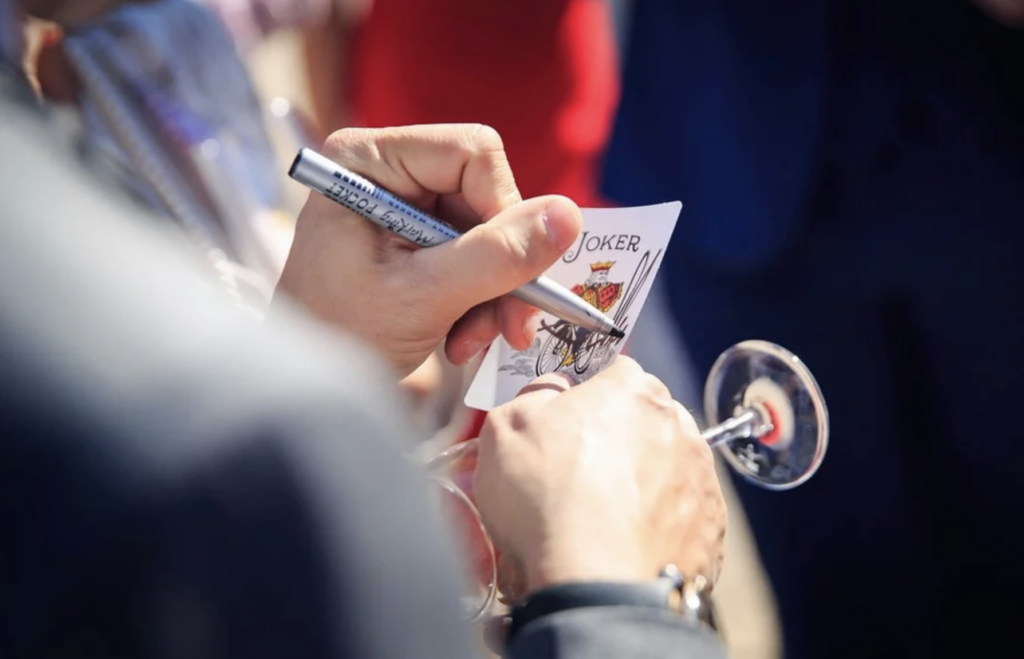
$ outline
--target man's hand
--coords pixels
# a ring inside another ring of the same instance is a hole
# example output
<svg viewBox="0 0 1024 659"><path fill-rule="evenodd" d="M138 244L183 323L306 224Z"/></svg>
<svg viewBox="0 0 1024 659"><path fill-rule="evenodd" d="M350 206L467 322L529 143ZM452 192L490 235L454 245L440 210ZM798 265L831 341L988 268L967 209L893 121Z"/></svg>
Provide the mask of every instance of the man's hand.
<svg viewBox="0 0 1024 659"><path fill-rule="evenodd" d="M498 548L521 566L528 592L553 584L577 581L649 581L668 563L675 563L686 576L703 575L714 585L721 567L727 513L710 451L691 416L673 399L665 386L630 359L622 356L610 368L581 385L570 388L568 382L556 376L544 376L525 388L515 400L492 411L481 433L474 492L479 509Z"/></svg>
<svg viewBox="0 0 1024 659"><path fill-rule="evenodd" d="M504 295L543 273L576 239L583 221L578 207L565 197L550 196L521 201L500 138L494 130L477 124L380 129L348 129L333 134L324 145L324 154L425 210L441 217L465 233L462 237L439 246L421 250L320 195L312 193L298 220L295 238L279 287L327 322L349 329L377 347L394 365L402 378L417 368L443 340L448 358L459 365L477 354L501 333L514 348L527 348L532 341L532 307Z"/></svg>

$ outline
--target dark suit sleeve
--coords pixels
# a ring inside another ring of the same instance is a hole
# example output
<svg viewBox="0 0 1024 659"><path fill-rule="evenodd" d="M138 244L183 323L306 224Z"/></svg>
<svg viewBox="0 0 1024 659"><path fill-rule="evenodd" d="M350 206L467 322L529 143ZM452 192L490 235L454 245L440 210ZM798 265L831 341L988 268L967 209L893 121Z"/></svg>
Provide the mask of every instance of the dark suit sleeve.
<svg viewBox="0 0 1024 659"><path fill-rule="evenodd" d="M455 559L424 499L424 482L396 453L395 425L369 412L324 398L322 407L307 399L296 417L261 418L240 427L235 441L212 443L208 453L155 509L158 543L154 572L167 586L153 588L156 599L147 603L169 633L161 642L180 648L177 657L362 657L384 659L416 656L443 659L474 656L468 629L458 617Z"/></svg>
<svg viewBox="0 0 1024 659"><path fill-rule="evenodd" d="M512 640L504 655L509 659L624 659L638 657L649 659L727 659L727 653L719 637L712 632L690 625L671 612L637 607L588 607L569 610L542 617L525 626Z"/></svg>
<svg viewBox="0 0 1024 659"><path fill-rule="evenodd" d="M340 658L395 659L402 657L467 658L475 655L456 606L454 558L423 500L422 482L395 454L394 427L366 411L307 398L293 417L284 406L261 400L262 413L236 417L214 411L228 401L211 400L211 409L196 405L189 431L124 433L104 423L95 424L70 411L75 402L53 395L46 407L2 405L4 439L0 448L4 530L0 542L4 588L0 595L0 633L5 657L110 656L174 659Z"/></svg>

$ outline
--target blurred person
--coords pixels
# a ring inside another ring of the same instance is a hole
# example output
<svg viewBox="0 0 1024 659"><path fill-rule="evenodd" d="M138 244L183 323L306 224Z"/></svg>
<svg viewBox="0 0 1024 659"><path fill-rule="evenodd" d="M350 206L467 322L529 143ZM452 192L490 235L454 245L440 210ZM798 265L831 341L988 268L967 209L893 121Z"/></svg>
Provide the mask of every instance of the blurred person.
<svg viewBox="0 0 1024 659"><path fill-rule="evenodd" d="M0 76L0 206L0 425L0 510L6 531L0 536L0 637L6 658L84 655L175 657L468 657L474 655L456 605L457 573L426 501L425 481L403 458L403 413L390 389L443 343L454 362L468 359L467 345L502 332L513 344L526 340L526 307L501 295L542 272L575 240L580 228L579 208L563 197L520 198L496 133L478 126L439 126L337 133L323 151L421 204L444 212L456 198L466 235L440 247L418 251L316 194L304 206L272 314L260 325L233 305L175 226L137 220L146 214L76 144L76 132L62 109L39 107L16 59L4 59ZM669 563L714 582L720 568L725 513L709 450L691 418L660 383L624 357L599 377L575 388L553 377L538 381L493 414L482 438L476 491L481 511L503 551L520 562L531 596L513 613L509 657L724 656L716 635L668 611L669 593L653 576ZM21 9L71 28L109 2L0 1L0 52L17 54Z"/></svg>
<svg viewBox="0 0 1024 659"><path fill-rule="evenodd" d="M283 169L270 145L261 104L226 31L209 10L187 0L163 0L113 9L65 35L56 24L33 21L28 26L26 70L36 91L46 102L75 106L82 121L83 143L117 173L119 179L145 204L183 226L191 239L239 302L253 314L262 316L281 270L293 230L293 219L281 216L287 207L282 194ZM439 361L434 357L401 383L417 413L417 426L432 432L441 422L433 399L440 388ZM316 1L302 11L316 13ZM279 20L283 9L274 5ZM293 9L297 21L302 13Z"/></svg>
<svg viewBox="0 0 1024 659"><path fill-rule="evenodd" d="M303 113L300 121L304 130L321 140L334 130L351 124L339 105L340 96L347 87L348 57L347 45L351 29L364 19L372 6L373 0L196 0L217 14L232 36L236 46L242 54L248 54L267 38L282 31L299 30L304 34L303 49L308 60L312 54L316 66L308 66L305 73L313 107L313 120Z"/></svg>
<svg viewBox="0 0 1024 659"><path fill-rule="evenodd" d="M258 316L267 306L286 254L293 220L280 217L287 208L280 165L268 136L262 108L243 65L222 25L212 13L190 0L158 0L153 2L116 4L65 34L58 26L39 23L30 32L26 69L45 102L74 106L81 129L82 148L92 151L97 162L111 169L135 198L180 226L243 305Z"/></svg>
<svg viewBox="0 0 1024 659"><path fill-rule="evenodd" d="M721 350L742 339L759 338L785 344L812 367L828 402L833 428L829 461L808 485L784 496L771 496L743 483L736 484L779 603L786 655L793 659L980 654L1018 642L1016 606L999 604L1024 585L1020 557L1024 552L1023 507L1017 466L1024 460L1024 445L999 411L1024 389L1024 270L1019 263L1024 240L1024 41L1013 25L1022 3L957 0L738 2L636 0L620 110L606 163L604 190L623 205L681 199L685 205L662 276L678 329L698 371L706 373Z"/></svg>
<svg viewBox="0 0 1024 659"><path fill-rule="evenodd" d="M368 11L373 0L196 0L216 13L231 33L236 45L242 53L247 53L273 33L288 29L307 28L342 18L347 20L358 19Z"/></svg>

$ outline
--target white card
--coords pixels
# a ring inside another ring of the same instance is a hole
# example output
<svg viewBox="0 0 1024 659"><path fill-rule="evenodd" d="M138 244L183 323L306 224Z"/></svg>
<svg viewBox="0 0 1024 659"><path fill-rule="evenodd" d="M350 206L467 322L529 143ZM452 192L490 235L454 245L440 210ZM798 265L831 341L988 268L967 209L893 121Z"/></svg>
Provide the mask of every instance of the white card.
<svg viewBox="0 0 1024 659"><path fill-rule="evenodd" d="M523 352L515 350L500 336L490 347L465 397L466 406L486 411L513 399L522 388L543 373L560 372L579 382L585 381L611 363L624 346L654 282L682 207L679 201L645 207L583 210L583 228L577 241L545 274L571 290L613 319L626 336L620 340L585 330L545 313L541 315L541 326L531 347Z"/></svg>

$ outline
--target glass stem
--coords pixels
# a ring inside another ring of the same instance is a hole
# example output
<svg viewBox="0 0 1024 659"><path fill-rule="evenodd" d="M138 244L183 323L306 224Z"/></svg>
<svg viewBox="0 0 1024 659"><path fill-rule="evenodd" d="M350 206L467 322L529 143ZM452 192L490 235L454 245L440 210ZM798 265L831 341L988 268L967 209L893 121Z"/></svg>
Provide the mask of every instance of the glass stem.
<svg viewBox="0 0 1024 659"><path fill-rule="evenodd" d="M760 413L753 409L743 409L734 416L713 427L709 428L701 434L711 447L738 439L745 439L761 437L772 429L770 425L765 423Z"/></svg>

